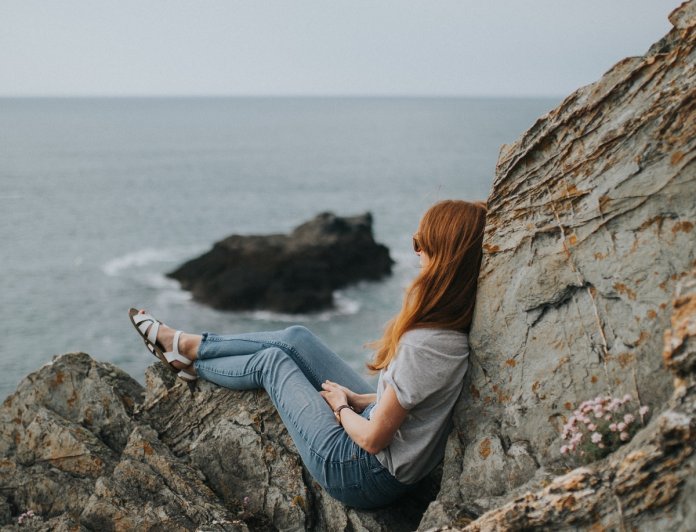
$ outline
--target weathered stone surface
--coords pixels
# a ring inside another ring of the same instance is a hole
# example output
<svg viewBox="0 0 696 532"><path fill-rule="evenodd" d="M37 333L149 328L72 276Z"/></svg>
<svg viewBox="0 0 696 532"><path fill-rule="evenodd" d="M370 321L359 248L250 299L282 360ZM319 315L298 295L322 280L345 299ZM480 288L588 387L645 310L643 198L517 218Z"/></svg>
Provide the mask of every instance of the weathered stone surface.
<svg viewBox="0 0 696 532"><path fill-rule="evenodd" d="M451 438L445 461L443 488L423 523L443 525L478 514L510 499L521 486L530 489L573 464L560 456L560 428L569 412L583 401L604 393L620 396L628 392L659 412L671 394L669 369L690 373L694 360L688 353L672 356L665 367L660 356L663 332L670 322L669 301L676 284L696 263L693 228L696 221L696 50L696 6L689 1L669 17L676 27L644 56L619 61L600 81L577 91L531 127L516 143L501 150L489 206L476 312L471 333L472 365L456 415L456 437Z"/></svg>
<svg viewBox="0 0 696 532"><path fill-rule="evenodd" d="M429 502L435 497L439 483L436 475L425 480L417 492L388 508L375 511L360 511L348 508L329 497L307 474L292 442L267 394L262 391L236 392L202 381L198 383L196 393L192 396L187 387L170 380L171 373L159 366L148 368L148 389L157 393L148 393L141 415L159 432L161 440L178 455L185 456L206 476L206 482L228 507L246 512L260 523L269 523L278 529L289 530L315 529L322 530L368 530L372 531L415 530Z"/></svg>
<svg viewBox="0 0 696 532"><path fill-rule="evenodd" d="M207 382L200 382L193 397L185 386L172 382L168 388L164 385L161 396L146 400L143 416L159 432L163 442L177 454L185 456L203 473L209 486L228 507L238 511L244 511L285 530L302 530L310 516L309 494L303 478L303 468L293 444L266 393L262 391L240 392L226 390ZM171 373L156 365L148 370L149 374L162 374L165 379ZM155 382L159 377L150 375L147 382Z"/></svg>
<svg viewBox="0 0 696 532"><path fill-rule="evenodd" d="M21 529L47 530L129 530L165 527L174 530L193 530L201 526L211 530L246 530L246 525L222 505L216 495L203 483L198 470L172 454L159 440L155 430L137 421L137 413L146 394L139 384L115 366L97 362L83 352L58 357L22 381L15 393L7 398L0 409L0 492L4 497L0 506L0 525L19 525L18 516L31 509L37 516L23 521Z"/></svg>
<svg viewBox="0 0 696 532"><path fill-rule="evenodd" d="M554 478L542 489L527 492L486 513L476 520L440 530L495 531L543 529L548 530L615 530L668 531L693 530L696 514L693 503L696 497L696 373L692 365L689 373L675 371L673 392L662 413L656 416L627 444L605 459ZM668 361L696 356L696 268L678 288L670 328L665 335L664 358Z"/></svg>
<svg viewBox="0 0 696 532"><path fill-rule="evenodd" d="M135 427L118 463L111 475L98 478L92 494L80 516L81 523L91 530L106 530L111 529L130 530L160 528L176 530L194 530L203 524L207 530L246 530L247 526L223 507L217 497L203 482L199 472L195 468L176 459L159 440L155 431L145 427Z"/></svg>
<svg viewBox="0 0 696 532"><path fill-rule="evenodd" d="M386 247L375 242L372 233L372 217L369 213L349 218L338 217L331 213L324 213L299 226L289 235L245 236L233 235L215 244L212 250L184 264L168 275L180 282L183 288L190 291L195 299L217 308L231 310L262 309L292 313L301 313L332 307L334 290L361 280L377 280L391 273L392 260Z"/></svg>
<svg viewBox="0 0 696 532"><path fill-rule="evenodd" d="M419 492L384 510L367 512L349 509L324 494L321 488L310 479L285 428L265 391L234 392L200 381L194 393L159 363L148 369L145 390L117 367L95 361L84 353L62 355L26 378L0 408L0 526L4 530L19 528L18 516L31 509L37 516L24 521L20 528L34 530L242 530L415 530L426 507L436 494L439 479L434 477L423 483Z"/></svg>

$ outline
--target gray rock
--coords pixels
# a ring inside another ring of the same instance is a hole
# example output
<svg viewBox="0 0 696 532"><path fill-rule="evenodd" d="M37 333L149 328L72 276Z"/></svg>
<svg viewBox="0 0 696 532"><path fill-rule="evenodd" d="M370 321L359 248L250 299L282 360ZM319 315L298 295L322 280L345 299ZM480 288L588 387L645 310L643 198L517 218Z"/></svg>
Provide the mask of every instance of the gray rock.
<svg viewBox="0 0 696 532"><path fill-rule="evenodd" d="M693 529L694 521L693 501L696 493L693 471L696 466L696 390L696 294L696 268L678 288L674 302L670 328L665 335L663 356L668 366L690 367L689 374L676 369L673 392L662 413L656 416L627 444L605 459L555 478L543 489L524 494L473 521L466 529L473 531L541 528L559 530L602 528L652 531L657 530L673 531Z"/></svg>
<svg viewBox="0 0 696 532"><path fill-rule="evenodd" d="M136 419L144 398L144 391L138 383L114 366L96 361L82 352L58 357L22 381L14 394L7 398L0 409L0 492L5 496L0 507L0 525L19 526L18 517L31 509L36 517L25 519L20 528L38 530L129 530L165 526L177 530L193 530L201 526L211 530L246 530L246 525L225 507L212 491L202 482L196 469L174 455L159 440L156 431Z"/></svg>
<svg viewBox="0 0 696 532"><path fill-rule="evenodd" d="M671 394L671 377L660 356L663 332L669 326L671 293L696 263L693 228L696 221L696 119L692 97L696 79L694 43L695 5L691 0L669 17L676 27L644 56L621 60L596 83L579 89L537 122L516 142L501 149L489 206L476 310L470 337L472 347L471 370L455 419L457 438L450 438L442 490L424 522L443 526L462 516L481 513L537 476L537 467L547 473L566 471L571 464L560 455L560 429L570 411L586 400L602 394L621 396L628 392L659 412Z"/></svg>
<svg viewBox="0 0 696 532"><path fill-rule="evenodd" d="M420 492L387 509L376 511L353 511L327 496L305 471L293 443L265 391L235 392L201 381L194 392L159 363L146 371L146 390L113 365L97 362L82 352L60 356L24 379L0 409L0 494L0 525L9 530L17 528L19 515L31 509L36 515L20 525L23 530L126 530L167 528L174 530L362 530L379 531L415 529L427 505L435 496L437 479L422 484Z"/></svg>

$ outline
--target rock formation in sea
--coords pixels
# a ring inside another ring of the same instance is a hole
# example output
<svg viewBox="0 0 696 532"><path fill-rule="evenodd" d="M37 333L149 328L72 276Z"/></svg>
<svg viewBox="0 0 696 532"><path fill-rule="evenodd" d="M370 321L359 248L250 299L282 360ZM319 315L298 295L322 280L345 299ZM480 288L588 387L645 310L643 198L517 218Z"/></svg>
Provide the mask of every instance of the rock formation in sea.
<svg viewBox="0 0 696 532"><path fill-rule="evenodd" d="M215 244L211 250L199 257L187 262L168 275L179 281L183 289L190 291L195 299L218 309L233 310L261 309L287 313L301 313L330 308L333 303L333 291L361 280L377 280L391 273L392 261L385 246L374 241L372 229L372 216L368 213L353 217L339 217L327 212L299 226L289 236L284 234L248 236L232 235Z"/></svg>
<svg viewBox="0 0 696 532"><path fill-rule="evenodd" d="M696 521L696 453L696 253L693 229L696 221L696 0L690 0L669 16L674 29L643 56L621 61L598 82L577 91L531 127L516 143L502 148L491 195L475 318L471 333L472 355L464 393L455 410L455 429L449 438L438 497L431 504L438 478L431 478L413 498L376 512L357 512L332 501L308 476L268 397L262 391L234 392L201 382L194 396L160 364L149 368L144 388L115 366L95 361L86 354L64 354L24 379L0 408L0 523L5 531L17 528L20 515L31 509L39 518L24 514L22 527L37 530L123 530L165 528L172 530L529 530L689 530ZM584 465L561 453L561 426L582 401L604 394L615 396L629 394L651 407L651 417L630 442L603 459Z"/></svg>

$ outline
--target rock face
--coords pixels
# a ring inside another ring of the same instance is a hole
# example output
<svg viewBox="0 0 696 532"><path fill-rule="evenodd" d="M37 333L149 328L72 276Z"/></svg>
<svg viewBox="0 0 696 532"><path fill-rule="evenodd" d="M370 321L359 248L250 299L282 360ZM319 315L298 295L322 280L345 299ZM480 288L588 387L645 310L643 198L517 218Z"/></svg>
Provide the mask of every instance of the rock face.
<svg viewBox="0 0 696 532"><path fill-rule="evenodd" d="M233 392L201 381L194 395L161 364L148 368L146 390L115 366L95 361L84 353L62 355L23 380L0 409L0 526L18 525L19 515L31 509L37 517L23 520L22 529L47 530L267 530L413 530L436 493L437 479L427 479L421 492L386 510L368 512L356 511L337 503L309 478L280 419L265 392Z"/></svg>
<svg viewBox="0 0 696 532"><path fill-rule="evenodd" d="M696 498L696 453L696 327L696 269L679 285L673 304L671 327L665 332L663 358L665 366L673 373L673 392L663 411L658 415L630 442L604 460L577 469L551 480L546 487L535 492L528 492L485 514L465 527L466 531L525 530L538 528L546 530L624 530L665 531L692 530L696 521L696 509L692 503Z"/></svg>
<svg viewBox="0 0 696 532"><path fill-rule="evenodd" d="M330 213L324 213L298 227L289 235L245 236L233 235L215 244L212 250L184 264L168 275L180 282L183 288L192 292L194 298L215 308L230 310L262 309L290 313L302 313L332 307L334 290L360 280L376 280L390 274L392 263L387 247L375 242L372 233L372 217L369 213L351 218L338 217Z"/></svg>
<svg viewBox="0 0 696 532"><path fill-rule="evenodd" d="M470 337L472 346L471 369L456 415L456 430L449 443L442 490L425 521L438 526L487 511L575 464L560 456L560 426L578 403L604 393L619 397L629 393L659 411L671 395L671 377L660 356L663 332L670 322L669 302L676 283L696 265L695 233L696 193L696 3L685 3L669 17L675 28L643 56L622 60L594 84L578 90L531 127L514 145L502 147L491 192L475 317Z"/></svg>

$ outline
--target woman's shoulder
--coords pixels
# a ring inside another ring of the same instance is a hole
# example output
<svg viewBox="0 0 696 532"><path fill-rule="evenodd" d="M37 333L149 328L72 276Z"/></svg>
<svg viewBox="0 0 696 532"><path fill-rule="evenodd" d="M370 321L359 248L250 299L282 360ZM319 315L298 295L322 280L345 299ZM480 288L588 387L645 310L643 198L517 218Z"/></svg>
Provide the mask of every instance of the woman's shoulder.
<svg viewBox="0 0 696 532"><path fill-rule="evenodd" d="M425 349L438 352L445 354L455 353L460 354L464 351L468 353L468 336L465 332L444 329L424 328L417 328L408 331L402 335L400 342L403 346L408 346L419 349Z"/></svg>

